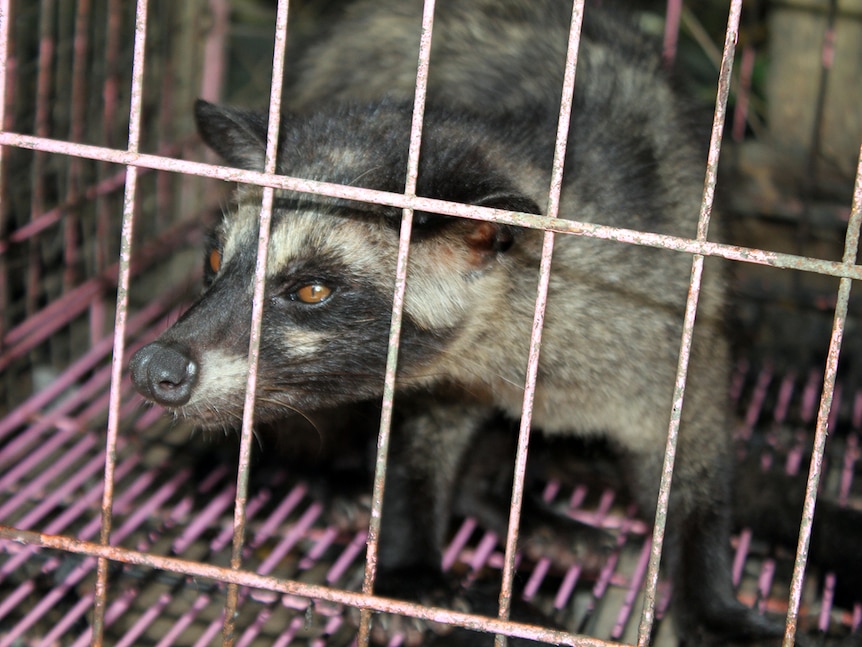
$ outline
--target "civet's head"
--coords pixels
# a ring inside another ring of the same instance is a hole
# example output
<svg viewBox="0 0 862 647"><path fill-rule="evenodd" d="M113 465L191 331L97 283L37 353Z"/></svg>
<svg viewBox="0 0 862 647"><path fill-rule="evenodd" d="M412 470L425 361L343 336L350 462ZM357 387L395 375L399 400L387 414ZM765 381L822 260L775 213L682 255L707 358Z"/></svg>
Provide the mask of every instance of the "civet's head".
<svg viewBox="0 0 862 647"><path fill-rule="evenodd" d="M257 418L263 421L281 418L287 409L313 409L381 395L386 356L401 211L394 208L279 190L275 197L267 266L257 395ZM240 420L245 387L261 189L245 185L237 191L237 205L214 232L205 254L205 290L197 302L167 331L132 357L130 368L135 387L144 397L205 426L226 426ZM399 353L399 373L407 383L439 378L437 364L468 327L496 279L494 270L517 240L518 232L503 225L416 213L406 301ZM278 174L397 192L403 191L407 165L410 109L386 104L374 106L352 106L303 118L284 118L281 126ZM483 136L455 122L428 118L417 194L425 196L537 214L539 209L493 164ZM202 102L196 105L197 124L204 140L233 166L253 170L264 169L266 117Z"/></svg>

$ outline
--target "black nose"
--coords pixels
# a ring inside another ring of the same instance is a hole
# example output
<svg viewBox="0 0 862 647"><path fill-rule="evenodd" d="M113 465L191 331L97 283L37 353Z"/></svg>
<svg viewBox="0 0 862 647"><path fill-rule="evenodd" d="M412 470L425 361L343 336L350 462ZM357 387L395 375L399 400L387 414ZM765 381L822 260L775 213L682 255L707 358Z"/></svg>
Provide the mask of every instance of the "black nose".
<svg viewBox="0 0 862 647"><path fill-rule="evenodd" d="M139 349L132 358L129 365L134 386L143 396L161 405L168 407L176 407L186 404L189 400L198 375L198 365L180 350L156 342Z"/></svg>

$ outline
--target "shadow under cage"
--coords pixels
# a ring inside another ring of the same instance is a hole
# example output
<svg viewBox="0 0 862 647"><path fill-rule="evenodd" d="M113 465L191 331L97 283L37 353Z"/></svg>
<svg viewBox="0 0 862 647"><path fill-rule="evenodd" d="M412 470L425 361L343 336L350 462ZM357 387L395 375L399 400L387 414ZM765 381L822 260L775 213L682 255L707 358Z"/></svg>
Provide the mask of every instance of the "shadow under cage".
<svg viewBox="0 0 862 647"><path fill-rule="evenodd" d="M314 42L314 27L340 12L340 2L294 2L287 22L287 2L194 0L188 2L96 0L0 3L0 55L3 59L0 212L0 645L49 645L362 644L355 609L364 608L558 644L637 644L645 586L655 605L650 644L675 645L668 581L651 582L652 520L642 518L625 492L604 444L584 442L575 465L558 463L553 441L530 440L530 458L540 473L525 484L559 513L607 532L612 545L602 556L569 555L555 542L528 541L518 552L469 514L456 520L443 557L443 568L466 589L489 589L496 600L500 576L539 612L534 626L364 594L369 520L379 516L373 460L382 415L378 406L349 411L339 423L351 432L334 458L321 449L316 426L295 421L295 438L281 447L270 436L204 433L143 403L128 379L128 358L174 323L200 290L204 235L228 207L227 180L373 201L388 197L368 191L215 166L194 133L192 106L198 96L263 107L274 75L276 102L282 81L280 45ZM859 557L829 554L833 543L814 536L804 581L794 555L809 461L819 474L819 516L840 521L828 532L854 538L862 529L843 525L862 509L857 473L862 412L858 298L852 298L851 281L862 277L855 255L862 205L859 170L861 67L852 47L862 41L859 13L835 1L823 10L782 6L740 15L740 3L732 5L724 57L729 63L738 39L735 77L725 64L718 87L733 86L726 128L719 187L728 240L672 239L619 230L548 224L548 219L516 220L524 226L726 258L733 277L729 322L736 351L730 397L736 411L737 498L733 547L733 582L743 603L789 617L794 630L830 645L862 643L862 576ZM714 102L721 55L711 60L706 43L723 41L728 8L695 10L670 1L667 8L632 7L643 28L665 38L665 55L689 69ZM746 514L766 481L783 483L797 511L790 531ZM785 57L810 61L813 87L804 85L780 63ZM518 449L500 440L495 456L510 480ZM813 45L788 47L782 34L808 34ZM471 215L464 205L444 206L448 215ZM773 30L765 41L755 37L767 24ZM404 195L397 208L417 205ZM718 12L718 29L705 21Z"/></svg>

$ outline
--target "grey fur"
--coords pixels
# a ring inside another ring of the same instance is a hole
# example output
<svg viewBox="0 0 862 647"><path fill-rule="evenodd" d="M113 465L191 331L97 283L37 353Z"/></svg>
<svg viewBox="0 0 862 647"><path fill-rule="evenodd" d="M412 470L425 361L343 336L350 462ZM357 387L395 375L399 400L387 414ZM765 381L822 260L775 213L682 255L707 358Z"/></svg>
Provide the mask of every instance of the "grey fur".
<svg viewBox="0 0 862 647"><path fill-rule="evenodd" d="M398 382L402 394L389 487L414 493L421 500L386 502L380 561L381 575L414 567L437 568L453 489L474 435L495 410L520 417L542 232L418 214L410 263ZM687 254L571 236L557 236L533 421L545 434L606 435L623 454L632 489L647 516L653 513L666 436L691 263ZM533 213L545 212L570 9L567 2L550 0L439 1L418 194ZM293 409L310 410L380 396L396 255L398 212L389 209L282 191L277 197L260 363L259 420L276 422ZM687 136L685 110L639 33L591 6L584 25L560 217L694 237L703 181L703 161ZM303 57L287 102L300 114L283 120L278 173L392 191L403 191L421 2L365 0L353 4L339 23ZM727 390L728 348L721 321L725 290L720 272L709 266L704 276L674 480L669 537L681 637L690 644L704 644L708 636L749 638L777 634L776 627L736 602L731 589L727 551L730 472ZM232 426L241 414L259 189L246 187L238 191L238 206L217 233L223 264L199 302L154 345L141 350L132 361L132 377L143 394L209 426ZM196 113L203 138L231 164L261 170L266 122L260 115L200 103ZM298 302L297 289L313 282L333 287L332 297L319 305Z"/></svg>

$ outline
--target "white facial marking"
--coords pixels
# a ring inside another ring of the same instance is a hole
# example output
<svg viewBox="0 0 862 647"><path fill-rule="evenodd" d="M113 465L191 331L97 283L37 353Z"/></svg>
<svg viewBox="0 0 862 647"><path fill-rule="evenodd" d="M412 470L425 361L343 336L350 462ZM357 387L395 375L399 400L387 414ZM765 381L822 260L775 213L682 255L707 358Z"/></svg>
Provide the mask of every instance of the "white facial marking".
<svg viewBox="0 0 862 647"><path fill-rule="evenodd" d="M248 359L244 356L229 354L217 349L204 351L200 359L200 372L197 385L193 390L192 398L188 405L196 405L222 401L236 398L236 394L244 392L248 373Z"/></svg>

